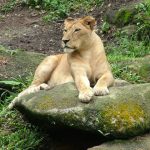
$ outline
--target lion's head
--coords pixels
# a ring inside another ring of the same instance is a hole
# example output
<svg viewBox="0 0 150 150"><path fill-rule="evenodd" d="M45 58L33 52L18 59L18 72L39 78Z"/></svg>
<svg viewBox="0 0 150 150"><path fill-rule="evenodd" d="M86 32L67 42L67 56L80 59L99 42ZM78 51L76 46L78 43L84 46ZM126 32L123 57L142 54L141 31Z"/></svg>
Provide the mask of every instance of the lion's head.
<svg viewBox="0 0 150 150"><path fill-rule="evenodd" d="M80 19L67 18L64 23L64 29L62 41L62 45L64 49L64 51L69 53L78 50L83 49L90 41L91 34L93 30L95 25L96 25L96 22L94 18L90 16L85 16L87 17L79 18Z"/></svg>

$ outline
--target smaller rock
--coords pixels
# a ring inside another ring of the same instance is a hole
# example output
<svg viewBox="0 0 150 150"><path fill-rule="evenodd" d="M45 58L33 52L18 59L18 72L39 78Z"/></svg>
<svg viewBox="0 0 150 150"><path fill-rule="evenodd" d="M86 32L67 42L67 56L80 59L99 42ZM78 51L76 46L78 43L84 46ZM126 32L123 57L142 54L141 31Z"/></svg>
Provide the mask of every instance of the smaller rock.
<svg viewBox="0 0 150 150"><path fill-rule="evenodd" d="M34 72L39 63L45 58L45 55L39 53L29 52L18 50L10 50L2 46L0 48L0 80L12 80L12 78L17 78L18 76L22 77L26 77L31 73L35 74L34 73Z"/></svg>
<svg viewBox="0 0 150 150"><path fill-rule="evenodd" d="M149 150L150 148L150 134L146 134L148 135L139 136L128 140L116 140L109 142L105 143L101 145L90 148L87 150L111 150L109 149L114 150Z"/></svg>
<svg viewBox="0 0 150 150"><path fill-rule="evenodd" d="M131 71L136 73L136 74L140 76L141 80L144 82L150 82L150 56L145 56L147 57L139 58L136 59L132 62L134 63L128 62L129 63L125 65L128 65L129 70L131 70Z"/></svg>
<svg viewBox="0 0 150 150"><path fill-rule="evenodd" d="M115 79L114 85L112 86L117 87L118 87L121 86L119 87L125 86L130 84L130 83L124 80L119 79Z"/></svg>
<svg viewBox="0 0 150 150"><path fill-rule="evenodd" d="M135 25L129 25L127 26L126 26L121 29L123 33L129 36L132 36L134 32L135 33L137 29L137 26Z"/></svg>
<svg viewBox="0 0 150 150"><path fill-rule="evenodd" d="M118 66L121 71L120 72L119 76L125 80L126 80L131 83L145 83L150 82L150 55L147 55L147 56L139 58L135 58L131 60L126 60L119 62L118 61ZM130 76L127 75L131 75L131 77L135 77L134 80L130 78Z"/></svg>

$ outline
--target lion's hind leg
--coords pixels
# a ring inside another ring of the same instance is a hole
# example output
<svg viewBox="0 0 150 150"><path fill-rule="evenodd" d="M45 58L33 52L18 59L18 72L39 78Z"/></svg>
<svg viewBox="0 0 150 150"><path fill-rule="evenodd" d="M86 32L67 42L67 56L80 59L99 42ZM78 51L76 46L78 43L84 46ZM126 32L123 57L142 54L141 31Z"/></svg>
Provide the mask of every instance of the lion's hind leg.
<svg viewBox="0 0 150 150"><path fill-rule="evenodd" d="M40 84L47 83L50 78L51 74L53 71L57 66L59 62L61 55L54 55L46 57L43 61L38 67L35 72L35 74L33 80L31 84L31 86L39 86ZM42 86L44 86L43 84Z"/></svg>
<svg viewBox="0 0 150 150"><path fill-rule="evenodd" d="M39 86L33 86L35 87L31 86L29 87L20 93L19 93L17 97L14 98L8 106L8 109L11 109L9 110L13 109L14 106L19 102L20 98L29 94L37 92L41 89L40 88Z"/></svg>
<svg viewBox="0 0 150 150"><path fill-rule="evenodd" d="M17 103L18 103L21 97L28 95L32 93L35 93L41 90L47 90L51 88L48 84L43 83L38 86L31 86L26 89L20 93L19 93L17 97L14 98L10 104L9 103L8 109L12 109L16 104Z"/></svg>
<svg viewBox="0 0 150 150"><path fill-rule="evenodd" d="M35 74L32 82L30 86L26 89L20 93L19 93L17 97L13 99L11 103L9 104L8 109L12 109L19 100L22 97L29 94L37 92L40 90L47 90L51 88L47 83L47 82L50 78L51 74L55 68L56 68L59 61L59 58L62 56L60 55L52 55L54 56L50 56L46 57L38 67L35 72Z"/></svg>

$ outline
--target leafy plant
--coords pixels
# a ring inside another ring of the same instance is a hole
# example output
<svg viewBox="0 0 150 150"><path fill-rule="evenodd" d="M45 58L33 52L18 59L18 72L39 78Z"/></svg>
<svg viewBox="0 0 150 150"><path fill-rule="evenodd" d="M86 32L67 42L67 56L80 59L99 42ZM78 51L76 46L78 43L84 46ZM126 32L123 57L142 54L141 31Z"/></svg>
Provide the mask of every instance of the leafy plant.
<svg viewBox="0 0 150 150"><path fill-rule="evenodd" d="M107 52L115 55L130 57L131 58L142 57L146 55L149 55L150 53L150 49L149 45L145 45L145 42L141 41L137 41L131 38L124 36L126 37L118 37L115 39L116 41L117 42L113 43L106 47Z"/></svg>
<svg viewBox="0 0 150 150"><path fill-rule="evenodd" d="M0 146L2 150L9 149L7 150L22 149L36 149L38 145L41 141L42 140L42 136L39 133L36 127L32 126L28 123L23 120L21 115L16 111L9 111L7 108L8 103L13 99L15 95L8 96L5 100L0 103Z"/></svg>
<svg viewBox="0 0 150 150"><path fill-rule="evenodd" d="M116 64L112 64L112 70L115 77L115 78L119 78L130 82L133 83L143 83L144 82L140 76L135 72L128 67L129 66L124 66L120 63L114 63Z"/></svg>
<svg viewBox="0 0 150 150"><path fill-rule="evenodd" d="M30 75L24 78L20 76L19 76L16 78L12 78L12 80L4 80L0 81L0 87L1 85L0 92L0 98L1 100L5 100L8 96L13 94L15 93L13 92L18 93L22 91L28 87L31 83L33 77L32 72Z"/></svg>
<svg viewBox="0 0 150 150"><path fill-rule="evenodd" d="M103 33L107 33L110 28L110 24L108 22L104 22L101 27L101 29Z"/></svg>
<svg viewBox="0 0 150 150"><path fill-rule="evenodd" d="M24 79L20 77L19 79L19 77L13 80L9 81L0 81L0 83L8 84L12 86L17 86L21 84L22 86L14 92L11 92L9 96L7 95L4 96L6 97L2 100L1 98L0 105L0 146L2 150L9 149L7 150L21 149L19 150L27 149L25 150L32 149L37 149L38 144L39 145L43 138L43 136L38 130L38 128L23 120L22 116L20 115L18 111L14 110L15 111L11 111L7 109L8 104L17 96L18 92L22 91L23 89L27 87L31 80L31 79L30 75L28 78Z"/></svg>
<svg viewBox="0 0 150 150"><path fill-rule="evenodd" d="M76 10L81 10L81 9L87 12L91 10L91 7L92 9L95 5L99 5L104 1L102 0L88 0L90 1L82 0L83 1L79 0L75 1L70 0L72 1L64 0L61 1L57 0L24 0L23 2L28 5L32 7L39 8L46 10L48 13L44 18L44 20L49 21L58 19L63 18L69 15L70 12Z"/></svg>
<svg viewBox="0 0 150 150"><path fill-rule="evenodd" d="M17 0L11 0L5 4L4 3L4 7L3 5L0 11L6 13L12 11L14 7L15 7L18 2Z"/></svg>
<svg viewBox="0 0 150 150"><path fill-rule="evenodd" d="M0 84L4 84L13 86L17 86L21 84L21 82L19 82L11 80L2 80L4 81L0 81Z"/></svg>
<svg viewBox="0 0 150 150"><path fill-rule="evenodd" d="M135 18L135 22L138 27L138 29L135 34L136 36L139 40L143 40L148 44L150 40L150 1L146 1L143 3L139 3L136 7L136 8L138 12L139 13L135 16L134 20Z"/></svg>
<svg viewBox="0 0 150 150"><path fill-rule="evenodd" d="M130 38L121 34L120 33L119 37L116 37L113 43L109 44L110 45L106 46L106 50L108 54L108 59L112 66L112 70L114 75L116 78L120 78L131 82L132 83L141 83L145 82L142 76L139 72L129 67L129 63L126 62L131 62L136 58L145 56L150 54L150 46L146 44L145 45L145 41L138 41L134 39L136 38Z"/></svg>

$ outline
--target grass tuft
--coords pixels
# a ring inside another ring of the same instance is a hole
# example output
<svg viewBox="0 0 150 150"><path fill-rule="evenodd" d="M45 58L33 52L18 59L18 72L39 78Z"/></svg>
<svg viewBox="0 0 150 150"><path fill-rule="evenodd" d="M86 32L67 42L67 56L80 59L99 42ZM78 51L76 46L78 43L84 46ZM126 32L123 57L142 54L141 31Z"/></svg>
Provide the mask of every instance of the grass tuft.
<svg viewBox="0 0 150 150"><path fill-rule="evenodd" d="M25 150L32 149L36 149L38 145L42 140L42 137L38 131L37 127L33 126L25 121L23 119L21 114L17 111L16 110L12 111L8 110L7 107L9 103L15 96L16 95L12 95L8 97L5 100L0 103L0 146L2 150L6 150L6 149L10 150L19 149L23 150L24 148Z"/></svg>

